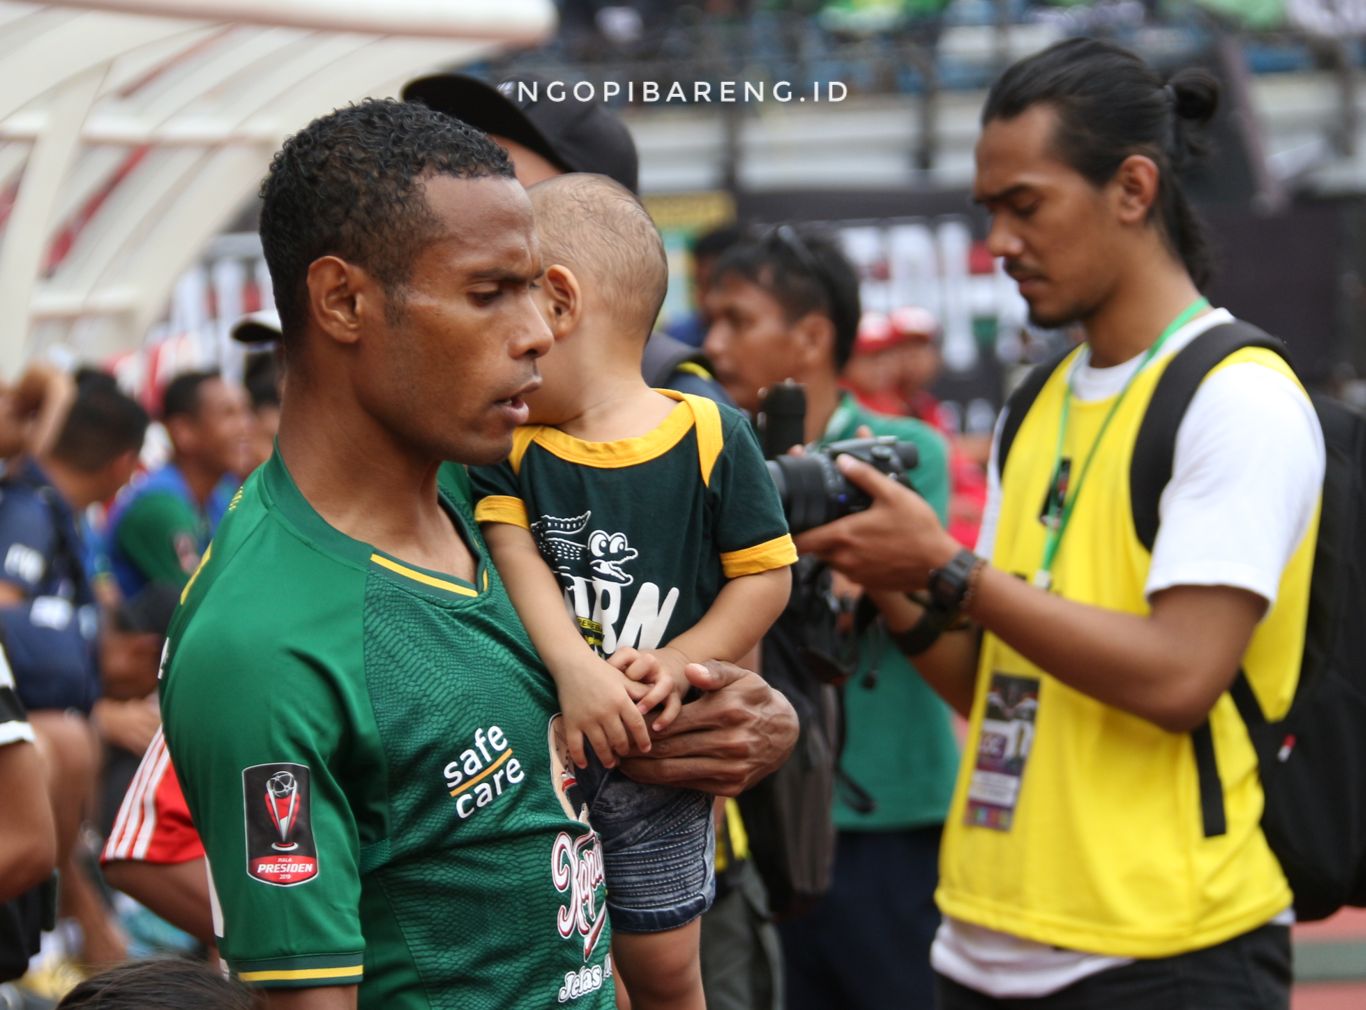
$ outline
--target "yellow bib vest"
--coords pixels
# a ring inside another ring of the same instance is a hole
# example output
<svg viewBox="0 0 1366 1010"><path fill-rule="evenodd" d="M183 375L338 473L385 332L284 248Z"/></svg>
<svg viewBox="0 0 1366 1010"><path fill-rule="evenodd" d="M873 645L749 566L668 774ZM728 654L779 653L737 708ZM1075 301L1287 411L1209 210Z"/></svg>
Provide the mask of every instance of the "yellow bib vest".
<svg viewBox="0 0 1366 1010"><path fill-rule="evenodd" d="M1263 802L1256 759L1243 723L1229 695L1221 696L1208 718L1222 787L1226 831L1206 838L1192 735L1171 732L1066 687L990 633L984 635L968 739L941 850L941 882L936 898L945 915L1045 944L1120 957L1162 957L1216 944L1267 922L1289 906L1293 897L1259 826ZM1134 531L1129 485L1131 455L1150 397L1171 355L1150 362L1135 378L1096 452L1052 567L1052 591L1084 604L1145 616L1150 610L1143 592L1151 559ZM1003 474L1001 505L991 564L1029 580L1040 566L1047 531L1041 519L1055 464L1067 375L1080 349L1056 368L1018 428ZM1317 514L1280 580L1276 601L1255 630L1242 665L1269 720L1285 714L1299 677ZM1074 461L1073 480L1114 398L1072 405L1061 457ZM1003 818L982 804L992 781L983 781L982 767L1009 770L984 779L1007 782L1011 808ZM1278 355L1263 349L1241 349L1218 367L1249 361L1296 379Z"/></svg>

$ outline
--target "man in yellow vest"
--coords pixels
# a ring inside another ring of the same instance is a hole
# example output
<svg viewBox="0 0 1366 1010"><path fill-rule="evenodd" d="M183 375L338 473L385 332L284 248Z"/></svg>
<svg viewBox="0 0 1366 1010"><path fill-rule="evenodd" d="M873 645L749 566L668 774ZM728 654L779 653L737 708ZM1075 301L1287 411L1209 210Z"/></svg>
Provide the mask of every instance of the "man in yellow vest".
<svg viewBox="0 0 1366 1010"><path fill-rule="evenodd" d="M1142 1008L1286 1008L1290 999L1290 889L1258 825L1263 803L1255 754L1228 691L1241 668L1269 719L1285 714L1298 677L1324 462L1322 435L1305 392L1275 353L1239 350L1205 378L1180 424L1151 552L1138 537L1131 511L1128 465L1156 382L1181 346L1232 317L1201 298L1209 256L1174 171L1198 150L1196 131L1215 110L1218 83L1202 72L1182 71L1165 82L1137 57L1108 43L1074 38L1015 64L992 87L983 112L973 196L991 215L988 245L1016 281L1037 325L1080 327L1086 339L1051 374L1018 423L1002 472L994 472L978 552L961 551L918 496L862 465L842 460L843 473L875 497L871 509L799 537L799 550L820 554L865 586L928 593L893 622L921 674L971 720L968 741L943 842L937 901L945 918L932 952L942 1010L996 1006ZM963 616L973 630L940 634Z"/></svg>

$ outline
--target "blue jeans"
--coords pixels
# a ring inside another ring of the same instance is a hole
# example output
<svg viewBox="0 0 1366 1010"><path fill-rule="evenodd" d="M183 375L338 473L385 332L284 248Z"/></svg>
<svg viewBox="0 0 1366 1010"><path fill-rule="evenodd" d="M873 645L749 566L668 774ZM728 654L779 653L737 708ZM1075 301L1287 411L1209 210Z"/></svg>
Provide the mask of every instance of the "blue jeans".
<svg viewBox="0 0 1366 1010"><path fill-rule="evenodd" d="M697 918L711 906L715 894L714 837L711 797L703 793L633 782L618 770L606 770L592 758L579 777L588 798L590 823L601 838L607 887L607 906L613 930L630 933L658 932L678 928Z"/></svg>

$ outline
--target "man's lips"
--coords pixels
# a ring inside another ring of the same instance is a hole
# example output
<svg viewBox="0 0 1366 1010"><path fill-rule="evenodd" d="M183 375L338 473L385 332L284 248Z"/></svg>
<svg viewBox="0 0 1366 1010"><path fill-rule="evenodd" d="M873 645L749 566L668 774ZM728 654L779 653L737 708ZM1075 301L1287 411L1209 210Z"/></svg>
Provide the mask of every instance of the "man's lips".
<svg viewBox="0 0 1366 1010"><path fill-rule="evenodd" d="M542 378L538 375L516 390L509 396L495 400L495 404L503 406L511 406L515 408L522 408L525 404L525 397L535 392L542 384Z"/></svg>

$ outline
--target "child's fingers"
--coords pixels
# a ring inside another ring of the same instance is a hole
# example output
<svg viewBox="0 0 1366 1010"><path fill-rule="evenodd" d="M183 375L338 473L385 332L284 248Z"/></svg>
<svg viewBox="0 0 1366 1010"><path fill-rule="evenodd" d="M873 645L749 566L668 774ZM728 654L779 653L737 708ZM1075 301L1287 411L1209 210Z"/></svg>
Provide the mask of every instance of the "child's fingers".
<svg viewBox="0 0 1366 1010"><path fill-rule="evenodd" d="M646 653L641 653L626 667L622 671L629 680L640 682L654 679L662 669L662 665L656 656Z"/></svg>
<svg viewBox="0 0 1366 1010"><path fill-rule="evenodd" d="M584 747L584 734L576 727L566 729L566 742L571 759L577 767L584 768L587 764L587 759Z"/></svg>
<svg viewBox="0 0 1366 1010"><path fill-rule="evenodd" d="M633 742L636 749L642 752L648 752L652 746L648 728L642 715L633 707L629 707L622 715L621 723L624 729L623 743L624 747L618 753L625 755L630 752L630 746ZM625 734L630 734L628 739Z"/></svg>
<svg viewBox="0 0 1366 1010"><path fill-rule="evenodd" d="M624 680L623 684L628 695L633 702L638 702L649 694L653 689L653 684L638 682L630 680Z"/></svg>
<svg viewBox="0 0 1366 1010"><path fill-rule="evenodd" d="M678 693L671 691L664 705L663 711L654 721L652 728L655 732L662 732L668 728L681 710L682 700Z"/></svg>
<svg viewBox="0 0 1366 1010"><path fill-rule="evenodd" d="M643 714L651 712L676 694L670 681L666 678L661 678L650 686L648 693L636 703L636 710Z"/></svg>
<svg viewBox="0 0 1366 1010"><path fill-rule="evenodd" d="M587 731L588 738L601 764L606 768L616 767L616 760L614 746L606 729L602 724L593 723Z"/></svg>
<svg viewBox="0 0 1366 1010"><path fill-rule="evenodd" d="M622 647L615 651L607 660L608 664L621 671L625 671L640 654L638 650L632 647Z"/></svg>

